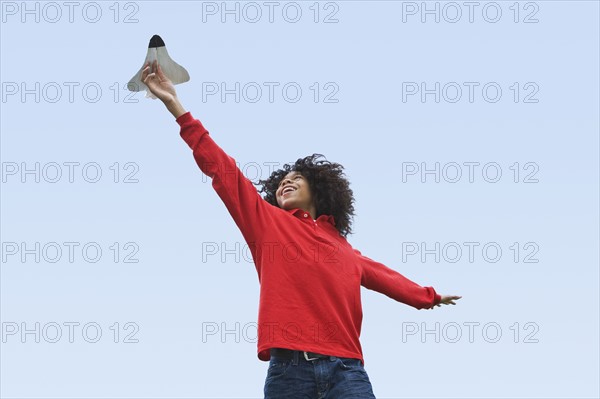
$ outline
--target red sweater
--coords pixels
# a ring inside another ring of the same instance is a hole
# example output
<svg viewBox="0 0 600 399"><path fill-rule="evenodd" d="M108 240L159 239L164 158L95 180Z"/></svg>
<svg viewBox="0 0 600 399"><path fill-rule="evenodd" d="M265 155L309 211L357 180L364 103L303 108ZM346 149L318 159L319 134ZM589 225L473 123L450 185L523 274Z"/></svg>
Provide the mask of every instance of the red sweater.
<svg viewBox="0 0 600 399"><path fill-rule="evenodd" d="M365 256L351 246L335 227L335 221L331 215L319 215L315 222L307 211L300 209L285 210L270 204L262 198L250 180L243 175L232 158L217 145L200 122L187 112L175 120L181 127L181 136L193 151L194 158L202 171L212 179L212 185L224 203L249 246L260 282L260 298L258 320L258 358L267 362L270 358L270 347L278 347L320 353L339 357L358 358L365 364L359 339L362 324L361 285L386 295L395 300L419 309L432 307L442 299L432 287L422 287L392 269Z"/></svg>

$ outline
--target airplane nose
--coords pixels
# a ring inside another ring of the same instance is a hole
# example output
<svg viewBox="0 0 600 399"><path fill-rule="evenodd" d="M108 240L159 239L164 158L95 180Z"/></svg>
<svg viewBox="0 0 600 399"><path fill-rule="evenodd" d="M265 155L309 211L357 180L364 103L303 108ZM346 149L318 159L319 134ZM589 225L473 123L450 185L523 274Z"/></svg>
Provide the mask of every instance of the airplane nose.
<svg viewBox="0 0 600 399"><path fill-rule="evenodd" d="M149 48L154 48L163 47L166 45L165 44L162 38L158 35L153 35L149 43Z"/></svg>

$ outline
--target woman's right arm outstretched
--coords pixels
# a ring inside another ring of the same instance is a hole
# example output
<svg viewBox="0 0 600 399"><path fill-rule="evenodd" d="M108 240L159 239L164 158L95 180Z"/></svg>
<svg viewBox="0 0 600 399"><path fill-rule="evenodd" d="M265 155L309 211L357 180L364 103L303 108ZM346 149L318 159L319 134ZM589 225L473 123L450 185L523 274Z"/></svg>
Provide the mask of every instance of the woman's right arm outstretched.
<svg viewBox="0 0 600 399"><path fill-rule="evenodd" d="M199 120L193 118L190 112L186 111L179 101L173 84L164 74L155 60L153 67L154 72L150 74L150 67L147 63L142 73L142 80L154 95L162 101L181 127L181 136L193 151L194 158L202 171L212 179L212 186L224 203L247 242L255 241L257 232L269 222L265 220L267 213L267 208L271 206L260 195L250 180L246 178L238 167L234 159L228 155L215 143Z"/></svg>

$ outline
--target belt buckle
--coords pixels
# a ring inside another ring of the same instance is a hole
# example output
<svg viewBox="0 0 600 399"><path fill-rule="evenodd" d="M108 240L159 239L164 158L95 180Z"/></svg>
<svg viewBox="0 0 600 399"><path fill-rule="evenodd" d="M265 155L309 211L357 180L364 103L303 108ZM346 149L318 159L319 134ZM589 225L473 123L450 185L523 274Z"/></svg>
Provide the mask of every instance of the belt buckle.
<svg viewBox="0 0 600 399"><path fill-rule="evenodd" d="M308 352L304 351L303 350L304 358L308 361L310 361L319 359L319 357L311 358L308 357Z"/></svg>

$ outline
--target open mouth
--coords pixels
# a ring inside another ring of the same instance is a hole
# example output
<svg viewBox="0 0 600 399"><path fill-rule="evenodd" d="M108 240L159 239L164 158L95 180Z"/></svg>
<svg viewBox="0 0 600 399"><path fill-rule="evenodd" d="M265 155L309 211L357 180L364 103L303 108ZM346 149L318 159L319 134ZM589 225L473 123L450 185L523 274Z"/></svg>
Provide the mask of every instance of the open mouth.
<svg viewBox="0 0 600 399"><path fill-rule="evenodd" d="M291 186L288 186L284 188L281 193L282 196L286 196L288 194L293 192L297 190L296 188Z"/></svg>

